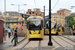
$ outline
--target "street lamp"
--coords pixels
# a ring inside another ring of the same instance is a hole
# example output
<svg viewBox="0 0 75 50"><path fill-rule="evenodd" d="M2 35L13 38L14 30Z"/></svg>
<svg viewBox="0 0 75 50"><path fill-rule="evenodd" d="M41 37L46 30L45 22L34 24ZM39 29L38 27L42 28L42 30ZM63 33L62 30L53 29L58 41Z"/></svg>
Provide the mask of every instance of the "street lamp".
<svg viewBox="0 0 75 50"><path fill-rule="evenodd" d="M51 46L54 44L51 42L51 0L49 0L49 40L48 45Z"/></svg>
<svg viewBox="0 0 75 50"><path fill-rule="evenodd" d="M24 30L25 28L25 10L23 9L20 11L24 11Z"/></svg>
<svg viewBox="0 0 75 50"><path fill-rule="evenodd" d="M44 7L44 35L45 33L45 5Z"/></svg>
<svg viewBox="0 0 75 50"><path fill-rule="evenodd" d="M4 7L5 15L4 13L5 17L5 29L6 27L6 0L4 0Z"/></svg>
<svg viewBox="0 0 75 50"><path fill-rule="evenodd" d="M19 12L20 10L20 6L24 5L24 6L28 4L21 4L23 5L15 4L10 4L13 5L17 5L18 7L18 15L20 16ZM19 23L18 22L18 24L19 24ZM21 26L22 26L22 25L21 24ZM21 28L22 30L22 27Z"/></svg>

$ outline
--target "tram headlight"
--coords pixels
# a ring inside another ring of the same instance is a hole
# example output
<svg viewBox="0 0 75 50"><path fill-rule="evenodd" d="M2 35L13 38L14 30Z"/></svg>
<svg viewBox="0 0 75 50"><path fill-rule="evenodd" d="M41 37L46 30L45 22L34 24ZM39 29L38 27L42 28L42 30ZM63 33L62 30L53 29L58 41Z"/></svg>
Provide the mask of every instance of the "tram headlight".
<svg viewBox="0 0 75 50"><path fill-rule="evenodd" d="M42 33L40 32L40 30L38 34Z"/></svg>
<svg viewBox="0 0 75 50"><path fill-rule="evenodd" d="M28 33L31 34L31 32Z"/></svg>

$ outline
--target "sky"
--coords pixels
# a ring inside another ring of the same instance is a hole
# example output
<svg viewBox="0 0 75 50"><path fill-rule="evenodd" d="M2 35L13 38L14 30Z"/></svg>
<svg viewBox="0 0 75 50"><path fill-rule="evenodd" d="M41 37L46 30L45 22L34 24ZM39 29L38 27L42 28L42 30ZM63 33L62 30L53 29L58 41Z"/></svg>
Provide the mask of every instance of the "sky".
<svg viewBox="0 0 75 50"><path fill-rule="evenodd" d="M36 7L34 1L34 0L6 0L6 11L18 11L18 6L17 5L20 5L20 13L21 11L23 14L25 9L25 13L28 9L40 8L40 9L43 13L44 9L43 11L44 7L45 4L46 9L45 15L47 15L49 14L49 0L35 0L36 3ZM67 9L71 10L71 13L75 12L75 8L71 9L70 8L72 7L70 6L75 6L75 0L56 0L51 0L51 7L52 11L50 12L54 13L58 12L56 11L61 9L59 8L65 9L63 8ZM4 0L0 0L0 11L3 12L4 12ZM23 4L28 4L24 6ZM15 4L15 5L11 5L11 4ZM57 5L56 3L58 1ZM55 8L54 6L56 4ZM53 8L53 7L54 7L54 8Z"/></svg>

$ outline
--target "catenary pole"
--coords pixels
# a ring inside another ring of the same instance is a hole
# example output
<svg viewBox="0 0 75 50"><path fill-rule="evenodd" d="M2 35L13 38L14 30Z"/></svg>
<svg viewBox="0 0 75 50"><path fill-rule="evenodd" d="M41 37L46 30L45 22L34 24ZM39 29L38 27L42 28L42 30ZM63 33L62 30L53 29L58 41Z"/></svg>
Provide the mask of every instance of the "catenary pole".
<svg viewBox="0 0 75 50"><path fill-rule="evenodd" d="M53 44L51 41L51 0L49 0L49 39L48 46L52 46Z"/></svg>
<svg viewBox="0 0 75 50"><path fill-rule="evenodd" d="M44 7L44 35L45 33L45 5Z"/></svg>
<svg viewBox="0 0 75 50"><path fill-rule="evenodd" d="M5 15L4 13L5 17L5 29L6 27L6 0L4 0L4 7Z"/></svg>

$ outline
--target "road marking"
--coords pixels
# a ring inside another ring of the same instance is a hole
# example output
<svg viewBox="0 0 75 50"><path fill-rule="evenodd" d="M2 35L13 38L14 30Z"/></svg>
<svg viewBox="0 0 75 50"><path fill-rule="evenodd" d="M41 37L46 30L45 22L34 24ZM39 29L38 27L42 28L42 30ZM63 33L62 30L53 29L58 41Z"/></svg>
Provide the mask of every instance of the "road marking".
<svg viewBox="0 0 75 50"><path fill-rule="evenodd" d="M31 50L35 48L35 47L31 48L28 50Z"/></svg>
<svg viewBox="0 0 75 50"><path fill-rule="evenodd" d="M56 47L51 50L53 50L59 47Z"/></svg>

